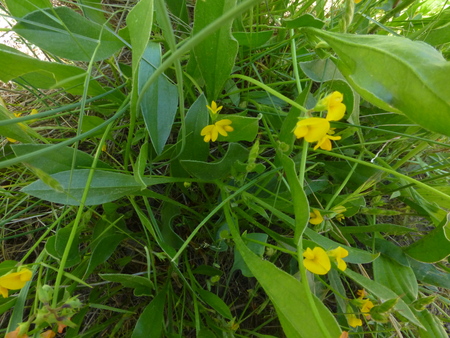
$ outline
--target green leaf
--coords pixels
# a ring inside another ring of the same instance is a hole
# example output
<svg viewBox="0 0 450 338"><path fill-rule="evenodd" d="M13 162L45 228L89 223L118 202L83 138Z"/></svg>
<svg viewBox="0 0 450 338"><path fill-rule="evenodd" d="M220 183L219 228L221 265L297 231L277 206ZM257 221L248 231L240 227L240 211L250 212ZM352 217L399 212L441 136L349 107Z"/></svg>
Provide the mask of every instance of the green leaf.
<svg viewBox="0 0 450 338"><path fill-rule="evenodd" d="M249 152L247 149L236 143L230 143L227 152L223 158L215 162L206 162L190 160L184 160L180 161L183 167L192 175L202 180L211 181L223 178L229 174L234 164L239 161L244 162L247 160Z"/></svg>
<svg viewBox="0 0 450 338"><path fill-rule="evenodd" d="M449 214L447 218L437 227L419 240L413 243L404 249L405 253L418 261L431 263L441 261L450 255L450 240L448 234L450 226Z"/></svg>
<svg viewBox="0 0 450 338"><path fill-rule="evenodd" d="M135 275L123 274L115 274L109 273L111 274L98 274L102 279L113 282L122 284L125 287L134 289L134 296L147 296L151 295L154 287L152 283L149 278L144 277Z"/></svg>
<svg viewBox="0 0 450 338"><path fill-rule="evenodd" d="M170 134L177 110L178 102L178 94L177 87L170 82L163 74L142 94L141 111L154 148L157 154L161 154ZM139 92L148 79L161 64L161 49L160 44L154 43L149 43L141 61L139 69Z"/></svg>
<svg viewBox="0 0 450 338"><path fill-rule="evenodd" d="M385 286L359 274L349 269L347 269L341 273L346 275L368 291L370 293L381 299L382 301L386 301L391 299L398 298L397 294ZM423 327L420 322L408 306L400 297L394 309L399 312L402 316L406 318L411 322L419 327Z"/></svg>
<svg viewBox="0 0 450 338"><path fill-rule="evenodd" d="M233 37L237 40L239 45L242 46L249 47L250 49L254 49L263 45L272 37L273 33L273 31L259 31L255 32L234 32L232 33Z"/></svg>
<svg viewBox="0 0 450 338"><path fill-rule="evenodd" d="M102 60L107 58L124 46L123 42L113 33L105 27L88 20L66 6L32 12L27 15L13 27L14 31L32 43L49 52L57 56L72 60L90 62L95 52L94 61Z"/></svg>
<svg viewBox="0 0 450 338"><path fill-rule="evenodd" d="M50 0L5 0L6 4L11 15L15 17L22 17L29 13L37 10L43 8L48 8L52 7Z"/></svg>
<svg viewBox="0 0 450 338"><path fill-rule="evenodd" d="M193 49L195 61L205 82L207 96L209 101L217 99L230 75L234 64L238 49L238 44L231 34L231 30L232 22L231 21L221 26L218 30L211 34ZM209 24L217 19L236 6L236 0L215 0L213 1L197 1L195 6L193 34L194 36Z"/></svg>
<svg viewBox="0 0 450 338"><path fill-rule="evenodd" d="M242 274L246 277L254 277L251 271L245 262L239 250L235 247L234 254L234 261L233 266L231 271L241 270ZM261 244L250 241L246 241L246 245L251 251L257 255L262 258L265 251L265 246ZM264 233L250 233L245 235L244 240L249 239L256 240L260 242L267 243L268 235Z"/></svg>
<svg viewBox="0 0 450 338"><path fill-rule="evenodd" d="M233 317L229 308L226 304L220 297L213 293L206 290L201 289L197 289L197 291L200 296L202 300L210 306L222 316L230 320L233 318Z"/></svg>
<svg viewBox="0 0 450 338"><path fill-rule="evenodd" d="M309 14L304 14L297 18L293 19L286 19L282 21L283 25L284 26L289 29L299 28L304 27L311 27L321 29L325 24L323 21L316 18L313 15Z"/></svg>
<svg viewBox="0 0 450 338"><path fill-rule="evenodd" d="M323 333L316 318L313 314L305 292L305 288L300 281L278 268L270 262L263 260L255 254L245 245L243 241L233 228L233 226L230 226L236 246L250 270L261 285L274 305L283 327L283 329L287 337L322 337ZM313 295L315 304L322 320L326 325L326 329L329 337L339 337L341 333L340 328L331 312L325 306L322 302ZM227 221L229 224L233 221L227 217Z"/></svg>
<svg viewBox="0 0 450 338"><path fill-rule="evenodd" d="M0 276L2 276L6 274L12 270L15 269L18 262L13 260L7 260L0 263Z"/></svg>
<svg viewBox="0 0 450 338"><path fill-rule="evenodd" d="M416 310L416 315L419 319L423 326L423 328L419 328L418 337L423 338L447 337L448 333L444 327L441 321L438 317L426 310L420 312Z"/></svg>
<svg viewBox="0 0 450 338"><path fill-rule="evenodd" d="M439 270L432 264L427 263L423 263L409 257L409 263L415 274L417 279L424 283L436 286L445 288L450 289L450 272L444 272Z"/></svg>
<svg viewBox="0 0 450 338"><path fill-rule="evenodd" d="M375 281L389 288L409 304L416 300L418 296L418 284L414 273L411 267L402 265L391 259L381 254L378 259L374 261L373 265Z"/></svg>
<svg viewBox="0 0 450 338"><path fill-rule="evenodd" d="M95 23L102 25L107 23L107 21L105 17L105 13L103 11L102 4L102 0L78 0L79 5L83 11L84 16Z"/></svg>
<svg viewBox="0 0 450 338"><path fill-rule="evenodd" d="M88 266L85 273L86 277L90 275L99 264L105 263L114 252L120 243L126 236L123 234L108 234L110 235L103 236L98 242L93 250L89 260Z"/></svg>
<svg viewBox="0 0 450 338"><path fill-rule="evenodd" d="M90 169L75 169L77 170L60 172L52 175L51 176L58 181L64 189L63 193L55 191L40 180L34 182L22 189L23 192L38 198L52 202L68 205L80 205L80 201L86 186L87 180ZM112 201L140 190L141 186L135 180L133 176L111 172L97 170L94 174L93 180L90 187L88 196L84 205L98 205Z"/></svg>
<svg viewBox="0 0 450 338"><path fill-rule="evenodd" d="M32 166L41 170L49 174L65 171L72 169L83 169L91 167L94 159L93 157L83 152L70 147L60 147L57 151L49 152L44 156L40 156L32 158L26 162ZM16 144L10 145L16 156L21 156L50 147L52 145L38 144ZM96 165L98 169L102 168L107 169L112 169L109 165L99 160Z"/></svg>
<svg viewBox="0 0 450 338"><path fill-rule="evenodd" d="M27 55L10 47L0 44L0 63L9 65L6 67L1 67L0 72L0 80L4 82L15 80L21 83L25 81L27 84L38 88L51 89L61 82L59 86L64 88L70 93L77 95L83 94L83 87L85 80L86 70L70 65L63 64L55 62L49 62L38 60ZM88 94L93 96L103 94L105 91L98 82L91 80L89 85ZM18 79L20 77L22 81Z"/></svg>
<svg viewBox="0 0 450 338"><path fill-rule="evenodd" d="M332 47L339 57L336 63L341 72L352 86L363 98L385 110L404 114L415 122L428 129L449 136L450 134L450 100L450 88L447 84L450 76L450 63L446 61L440 53L431 46L419 41L412 41L405 38L380 35L357 35L333 33L308 28L307 32L323 39Z"/></svg>
<svg viewBox="0 0 450 338"><path fill-rule="evenodd" d="M228 132L228 136L223 136L219 134L218 141L221 142L225 141L230 142L248 141L251 142L256 138L258 131L259 126L258 123L261 117L256 118L239 116L235 115L223 115L217 120L224 119L228 119L232 121L231 127L232 126L234 130L232 132ZM198 138L203 141L203 137L201 136Z"/></svg>
<svg viewBox="0 0 450 338"><path fill-rule="evenodd" d="M162 336L163 324L163 319L166 295L168 288L164 287L149 304L144 310L140 316L133 331L131 338L144 338L153 337L157 338Z"/></svg>
<svg viewBox="0 0 450 338"><path fill-rule="evenodd" d="M69 239L71 231L71 227L66 227L58 230L55 236L49 237L45 245L45 249L48 254L54 258L60 261L63 255ZM73 241L69 253L65 266L68 268L80 263L81 259L79 248L79 236L76 236Z"/></svg>

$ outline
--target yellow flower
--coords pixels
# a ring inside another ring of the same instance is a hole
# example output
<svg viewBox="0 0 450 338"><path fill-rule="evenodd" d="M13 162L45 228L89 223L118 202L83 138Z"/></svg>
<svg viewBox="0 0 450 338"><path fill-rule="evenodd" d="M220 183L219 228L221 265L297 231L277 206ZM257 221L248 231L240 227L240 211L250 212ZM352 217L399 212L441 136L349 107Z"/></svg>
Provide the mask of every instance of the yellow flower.
<svg viewBox="0 0 450 338"><path fill-rule="evenodd" d="M311 272L319 275L323 275L329 272L331 265L330 260L327 254L323 249L319 247L315 247L314 249L307 248L303 253L304 258L303 263L306 269Z"/></svg>
<svg viewBox="0 0 450 338"><path fill-rule="evenodd" d="M335 216L336 220L338 220L340 222L345 219L345 218L344 214L338 214Z"/></svg>
<svg viewBox="0 0 450 338"><path fill-rule="evenodd" d="M357 318L355 314L351 313L346 315L349 326L353 327L362 326L362 320L358 318Z"/></svg>
<svg viewBox="0 0 450 338"><path fill-rule="evenodd" d="M370 311L374 306L374 304L368 299L363 299L363 304L361 306L361 312L367 317L365 318L370 318Z"/></svg>
<svg viewBox="0 0 450 338"><path fill-rule="evenodd" d="M30 279L31 281L32 273L28 268L24 268L19 271L20 272L10 273L0 277L0 293L4 298L8 298L8 290L17 290L23 288Z"/></svg>
<svg viewBox="0 0 450 338"><path fill-rule="evenodd" d="M212 140L213 142L217 140L219 134L223 136L228 136L228 132L230 132L234 130L230 125L232 121L228 119L223 119L218 121L211 125L209 125L203 128L201 132L201 136L204 136L204 142L208 142Z"/></svg>
<svg viewBox="0 0 450 338"><path fill-rule="evenodd" d="M316 209L312 209L312 212L310 212L310 218L309 222L314 225L317 225L323 222L324 219L323 218L320 212Z"/></svg>
<svg viewBox="0 0 450 338"><path fill-rule="evenodd" d="M335 259L338 267L341 271L345 271L346 267L347 269L347 265L346 262L341 258L347 257L349 253L348 252L347 250L339 246L335 249L329 251L328 254L331 257Z"/></svg>
<svg viewBox="0 0 450 338"><path fill-rule="evenodd" d="M354 0L354 3L357 4L363 0Z"/></svg>
<svg viewBox="0 0 450 338"><path fill-rule="evenodd" d="M330 128L329 122L323 118L313 117L311 118L303 119L298 121L293 131L297 139L304 137L307 142L317 142L322 139L326 135Z"/></svg>
<svg viewBox="0 0 450 338"><path fill-rule="evenodd" d="M26 334L20 334L20 332L21 326L17 327L15 331L12 331L6 334L5 337L6 338L26 338L30 337Z"/></svg>
<svg viewBox="0 0 450 338"><path fill-rule="evenodd" d="M342 138L339 136L331 136L327 134L321 139L320 139L314 148L315 151L319 147L324 150L331 151L332 149L332 145L330 140L339 140Z"/></svg>
<svg viewBox="0 0 450 338"><path fill-rule="evenodd" d="M367 297L367 291L366 293L365 289L360 289L362 290L357 290L357 292L358 298L363 299L366 295Z"/></svg>
<svg viewBox="0 0 450 338"><path fill-rule="evenodd" d="M207 107L212 114L214 115L218 114L223 107L224 106L220 106L218 107L215 101L212 101L211 104L211 106L207 105Z"/></svg>
<svg viewBox="0 0 450 338"><path fill-rule="evenodd" d="M43 338L53 338L57 335L56 334L55 332L51 330L48 330L40 334L40 337Z"/></svg>
<svg viewBox="0 0 450 338"><path fill-rule="evenodd" d="M319 101L318 106L324 106L328 112L326 118L329 121L337 121L343 118L346 110L346 106L342 103L343 99L343 94L337 91L335 91Z"/></svg>

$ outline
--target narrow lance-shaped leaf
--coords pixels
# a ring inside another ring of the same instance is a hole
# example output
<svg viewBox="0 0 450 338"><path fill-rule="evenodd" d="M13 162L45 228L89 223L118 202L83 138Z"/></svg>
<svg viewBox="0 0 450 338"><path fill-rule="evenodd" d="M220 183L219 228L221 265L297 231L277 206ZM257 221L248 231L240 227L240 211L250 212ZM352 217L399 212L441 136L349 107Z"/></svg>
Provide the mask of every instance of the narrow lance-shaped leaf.
<svg viewBox="0 0 450 338"><path fill-rule="evenodd" d="M385 110L404 114L418 124L432 131L450 136L450 87L447 82L450 77L450 65L437 50L423 42L410 40L405 38L376 35L357 35L332 33L310 28L306 31L321 38L330 45L339 57L336 62L339 69L353 87L363 98Z"/></svg>

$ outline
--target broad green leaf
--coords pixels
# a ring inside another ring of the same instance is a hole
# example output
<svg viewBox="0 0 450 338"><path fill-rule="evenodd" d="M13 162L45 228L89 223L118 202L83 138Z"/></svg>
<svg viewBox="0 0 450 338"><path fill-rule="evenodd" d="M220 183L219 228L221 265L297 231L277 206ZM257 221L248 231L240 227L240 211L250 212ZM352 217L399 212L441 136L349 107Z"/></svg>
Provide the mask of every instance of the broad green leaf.
<svg viewBox="0 0 450 338"><path fill-rule="evenodd" d="M189 24L189 16L187 7L186 0L165 0L169 9L170 9L170 12L178 18L182 20L185 25ZM186 26L185 28L184 25L178 25L179 29L186 30Z"/></svg>
<svg viewBox="0 0 450 338"><path fill-rule="evenodd" d="M305 74L307 76L312 80L316 82L322 82L331 81L337 79L343 79L344 77L336 66L331 59L327 58L328 59L319 59L311 61L304 62L300 62L300 66L302 70Z"/></svg>
<svg viewBox="0 0 450 338"><path fill-rule="evenodd" d="M416 315L422 324L424 328L419 328L418 337L423 338L428 338L447 337L448 333L444 327L440 319L435 315L426 310L420 312L416 311Z"/></svg>
<svg viewBox="0 0 450 338"><path fill-rule="evenodd" d="M198 178L203 180L210 181L223 178L229 174L233 166L237 162L245 162L248 157L248 150L237 143L230 143L227 152L223 158L215 162L208 162L189 160L182 160L181 163L184 168L192 175Z"/></svg>
<svg viewBox="0 0 450 338"><path fill-rule="evenodd" d="M255 254L246 246L232 224L230 227L236 246L250 270L261 285L274 305L283 326L283 329L287 337L323 337L323 333L320 328L317 318L313 315L304 286L300 281L278 268L270 262L263 260ZM326 329L330 337L340 337L341 330L332 314L319 299L312 295L320 317L323 322L326 323ZM233 220L227 217L227 222L230 224Z"/></svg>
<svg viewBox="0 0 450 338"><path fill-rule="evenodd" d="M9 65L6 67L1 67L0 72L0 81L7 82L20 78L28 84L38 88L51 89L60 82L65 81L62 85L68 92L77 95L83 94L83 87L85 80L86 70L70 65L63 64L55 62L49 62L38 60L27 55L10 47L0 44L0 63ZM93 96L103 94L105 91L98 82L91 80L89 85L88 94Z"/></svg>
<svg viewBox="0 0 450 338"><path fill-rule="evenodd" d="M231 271L241 270L242 274L246 277L254 277L251 271L245 262L239 250L235 247L234 254L234 261L233 266ZM246 244L249 249L258 256L262 257L265 251L265 246L261 244L250 241L246 241ZM263 243L267 243L268 235L264 233L249 233L245 235L244 240L247 239L255 240Z"/></svg>
<svg viewBox="0 0 450 338"><path fill-rule="evenodd" d="M446 219L440 225L423 237L417 241L411 244L404 249L405 253L418 261L431 263L440 261L444 259L450 255L450 239L446 237L450 227L450 220Z"/></svg>
<svg viewBox="0 0 450 338"><path fill-rule="evenodd" d="M230 320L233 318L233 317L229 308L226 304L220 297L213 293L209 291L201 289L196 289L199 294L202 300L210 306L222 316Z"/></svg>
<svg viewBox="0 0 450 338"><path fill-rule="evenodd" d="M228 132L228 136L223 136L219 134L218 141L223 143L223 141L230 142L247 141L252 142L256 137L258 132L260 116L258 118L246 117L234 115L221 115L221 119L228 119L232 121L231 127L232 126L234 130L232 132ZM203 137L198 134L199 138L203 141Z"/></svg>
<svg viewBox="0 0 450 338"><path fill-rule="evenodd" d="M416 278L411 267L402 265L384 255L380 255L378 259L374 261L373 265L375 281L389 288L402 298L408 305L418 298L418 286Z"/></svg>
<svg viewBox="0 0 450 338"><path fill-rule="evenodd" d="M110 235L103 236L98 242L93 250L89 260L88 266L86 270L85 275L87 278L99 264L105 263L114 252L120 243L126 236L123 234L108 234Z"/></svg>
<svg viewBox="0 0 450 338"><path fill-rule="evenodd" d="M122 284L125 287L134 289L134 296L148 296L152 294L154 286L150 279L145 277L135 275L125 274L119 274L109 273L107 274L98 274L102 279L113 282Z"/></svg>
<svg viewBox="0 0 450 338"><path fill-rule="evenodd" d="M61 228L56 235L48 238L45 244L45 248L46 252L56 260L60 261L64 253L65 248L67 245L71 230L71 228ZM77 235L74 240L70 249L68 257L66 262L65 267L71 267L81 262L81 258L78 246L79 246L79 238Z"/></svg>
<svg viewBox="0 0 450 338"><path fill-rule="evenodd" d="M398 295L387 287L383 285L349 269L347 269L341 273L343 273L365 289L370 293L381 299L381 301L386 301L392 299L398 298L398 301L394 308L404 317L414 324L420 327L423 327L420 322L408 306Z"/></svg>
<svg viewBox="0 0 450 338"><path fill-rule="evenodd" d="M309 14L304 14L297 18L293 19L286 19L282 21L283 25L284 26L289 29L299 28L304 27L322 28L325 24L323 21L316 18L313 15Z"/></svg>
<svg viewBox="0 0 450 338"><path fill-rule="evenodd" d="M83 11L84 14L86 18L90 19L90 20L99 24L102 25L107 23L107 21L105 17L105 13L103 11L102 4L102 0L78 0L79 5Z"/></svg>
<svg viewBox="0 0 450 338"><path fill-rule="evenodd" d="M168 287L164 287L147 306L142 313L139 318L133 331L131 338L147 338L151 337L158 338L162 336L163 327L164 311L165 304Z"/></svg>
<svg viewBox="0 0 450 338"><path fill-rule="evenodd" d="M272 37L273 33L273 31L259 31L255 32L233 32L233 37L237 40L239 45L247 47L251 49L254 49L263 45Z"/></svg>
<svg viewBox="0 0 450 338"><path fill-rule="evenodd" d="M31 12L44 8L48 8L52 7L50 0L5 0L5 2L11 15L15 17L22 17Z"/></svg>
<svg viewBox="0 0 450 338"><path fill-rule="evenodd" d="M450 289L450 273L438 270L433 264L427 263L423 263L409 257L409 263L415 274L417 279L424 283L436 286L445 288Z"/></svg>
<svg viewBox="0 0 450 338"><path fill-rule="evenodd" d="M64 6L45 10L32 12L24 17L19 23L14 26L13 30L20 35L32 43L49 52L57 56L71 60L84 61L91 61L95 51L94 61L102 60L107 58L124 46L123 42L104 26L98 24L88 20L69 8Z"/></svg>
<svg viewBox="0 0 450 338"><path fill-rule="evenodd" d="M443 198L443 197L432 192L432 191L421 188L417 188L416 190L426 201L435 203L441 207L446 209L450 209L450 203L448 199ZM450 196L450 186L440 185L441 186L433 185L432 187L437 190L442 192Z"/></svg>
<svg viewBox="0 0 450 338"><path fill-rule="evenodd" d="M21 190L28 194L51 202L69 205L80 205L80 201L86 186L87 179L89 174L90 169L76 169L78 170L60 172L52 175L51 176L58 181L64 189L63 193L55 191L40 180L32 183ZM94 176L85 205L97 205L109 202L140 190L141 186L135 181L134 176L97 170Z"/></svg>
<svg viewBox="0 0 450 338"><path fill-rule="evenodd" d="M437 50L423 42L410 40L405 38L380 35L357 35L333 33L312 29L307 29L308 33L320 37L330 45L339 57L336 62L338 68L352 86L363 98L385 110L404 114L418 124L430 130L449 136L450 132L450 88L447 84L450 76L450 65Z"/></svg>
<svg viewBox="0 0 450 338"><path fill-rule="evenodd" d="M193 52L194 57L201 74L205 82L207 96L209 101L216 100L223 89L225 83L228 79L233 68L238 49L238 44L231 34L231 28L232 22L230 21L222 26L196 46L194 47ZM216 0L212 1L197 1L195 6L193 34L194 36L208 25L236 6L236 0Z"/></svg>
<svg viewBox="0 0 450 338"><path fill-rule="evenodd" d="M45 156L35 157L27 161L28 164L49 174L65 171L72 169L85 169L91 167L94 159L93 157L83 152L70 147L62 147L53 152L48 152ZM28 154L50 147L52 145L38 144L15 144L10 146L17 157ZM112 169L109 165L101 161L97 161L97 168ZM75 161L73 165L71 163Z"/></svg>
<svg viewBox="0 0 450 338"><path fill-rule="evenodd" d="M178 94L177 87L173 84L162 74L145 92L141 94L143 97L140 108L153 146L157 154L161 154L170 134L177 110L178 102ZM161 64L161 49L160 44L154 43L149 43L140 63L139 72L139 92L148 79Z"/></svg>
<svg viewBox="0 0 450 338"><path fill-rule="evenodd" d="M131 111L136 115L138 110L137 103L139 90L138 87L138 73L140 62L149 41L152 30L154 6L153 0L141 0L134 6L127 16L126 21L132 47L132 73L133 83L131 97Z"/></svg>

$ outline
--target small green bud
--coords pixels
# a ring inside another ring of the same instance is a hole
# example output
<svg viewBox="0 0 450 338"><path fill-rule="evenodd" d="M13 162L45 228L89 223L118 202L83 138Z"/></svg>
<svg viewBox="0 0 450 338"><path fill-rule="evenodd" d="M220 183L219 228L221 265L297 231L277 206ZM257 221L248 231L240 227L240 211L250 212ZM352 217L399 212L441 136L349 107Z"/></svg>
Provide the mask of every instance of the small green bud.
<svg viewBox="0 0 450 338"><path fill-rule="evenodd" d="M436 298L436 296L432 295L433 296L424 297L419 299L414 302L413 303L414 308L419 311L423 311L426 307L427 306L434 302L434 301Z"/></svg>

